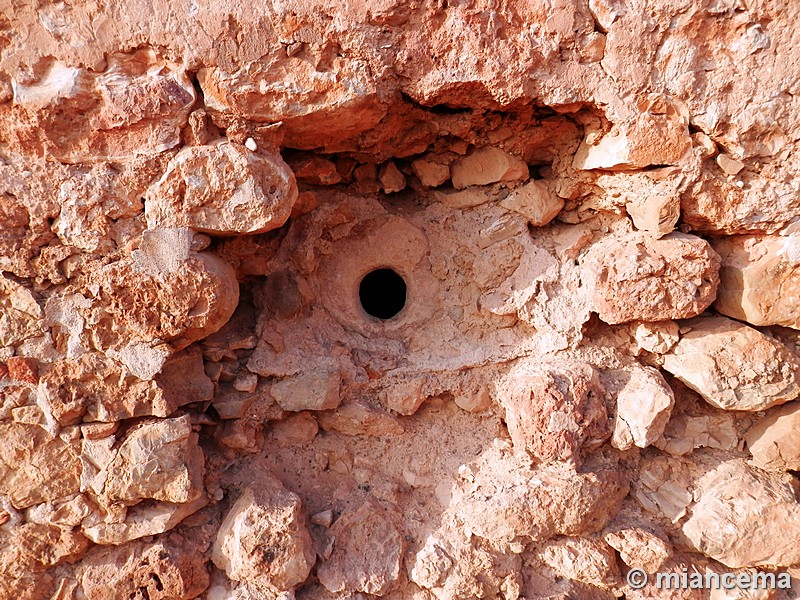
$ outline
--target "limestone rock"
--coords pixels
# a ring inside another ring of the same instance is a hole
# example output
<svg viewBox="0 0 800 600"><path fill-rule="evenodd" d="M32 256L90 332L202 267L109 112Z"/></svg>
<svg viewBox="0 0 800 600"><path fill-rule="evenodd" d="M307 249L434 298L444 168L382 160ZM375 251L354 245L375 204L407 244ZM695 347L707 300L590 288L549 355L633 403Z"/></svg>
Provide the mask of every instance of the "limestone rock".
<svg viewBox="0 0 800 600"><path fill-rule="evenodd" d="M390 161L381 167L379 174L379 180L385 193L393 193L398 192L404 189L406 185L406 181L405 177L398 169L394 162Z"/></svg>
<svg viewBox="0 0 800 600"><path fill-rule="evenodd" d="M202 356L196 351L187 350L173 355L172 359L165 362L159 374L149 381L143 381L130 373L121 365L97 353L87 353L76 359L61 360L48 365L41 378L40 391L54 418L60 425L71 425L84 418L88 421L113 422L133 417L147 416L168 417L186 403L209 401L213 393L213 384L202 370Z"/></svg>
<svg viewBox="0 0 800 600"><path fill-rule="evenodd" d="M41 320L43 316L42 309L29 289L0 274L0 346L15 346L24 340L41 333Z"/></svg>
<svg viewBox="0 0 800 600"><path fill-rule="evenodd" d="M109 548L95 548L87 556L79 573L80 591L87 600L114 600L121 597L146 598L153 600L192 600L204 592L209 584L209 577L203 552L195 543L187 543L167 537L154 542L135 542L126 546Z"/></svg>
<svg viewBox="0 0 800 600"><path fill-rule="evenodd" d="M680 216L680 200L677 195L659 194L655 194L630 202L626 206L626 210L630 216L637 230L647 232L658 238L665 236L674 230Z"/></svg>
<svg viewBox="0 0 800 600"><path fill-rule="evenodd" d="M630 379L617 394L617 408L615 426L612 441L613 446L622 450L635 446L644 448L653 443L661 436L670 417L674 399L673 392L659 372L653 368L637 366L630 370Z"/></svg>
<svg viewBox="0 0 800 600"><path fill-rule="evenodd" d="M43 502L50 502L76 493L79 488L81 469L79 457L79 441L65 432L64 436L54 436L38 426L6 422L0 422L0 438L3 442L0 446L0 494L8 496L16 509L24 508Z"/></svg>
<svg viewBox="0 0 800 600"><path fill-rule="evenodd" d="M793 471L800 470L800 403L794 402L770 410L766 416L749 430L746 437L749 450L753 458L753 463L759 468L768 470Z"/></svg>
<svg viewBox="0 0 800 600"><path fill-rule="evenodd" d="M687 462L664 455L659 454L654 456L649 456L640 463L638 478L634 483L632 495L642 508L651 513L675 523L679 522L685 515L693 499L691 491L693 474Z"/></svg>
<svg viewBox="0 0 800 600"><path fill-rule="evenodd" d="M12 81L17 118L30 124L16 134L26 146L38 146L61 162L72 163L127 159L142 155L152 155L177 146L180 142L180 129L187 121L189 112L196 99L195 90L183 70L160 57L153 49L145 48L131 53L110 53L106 68L99 72L51 60L49 66L39 79L30 82ZM72 115L69 126L64 127L64 114Z"/></svg>
<svg viewBox="0 0 800 600"><path fill-rule="evenodd" d="M48 597L54 592L55 582L48 572L58 565L68 563L74 563L84 555L89 545L87 540L78 532L71 528L39 523L25 523L8 532L0 530L0 541L2 545L0 552L0 597L33 600Z"/></svg>
<svg viewBox="0 0 800 600"><path fill-rule="evenodd" d="M517 212L527 218L530 224L536 226L544 226L554 219L564 206L564 201L547 188L543 183L533 180L514 190L504 199L500 202L500 206L509 210Z"/></svg>
<svg viewBox="0 0 800 600"><path fill-rule="evenodd" d="M494 544L506 545L518 540L545 541L557 535L578 536L600 531L618 510L621 502L628 492L627 484L619 473L603 469L578 473L569 465L557 464L531 469L518 459L490 460L487 468L478 472L465 490L458 489L454 494L451 509L461 522L465 524L473 534Z"/></svg>
<svg viewBox="0 0 800 600"><path fill-rule="evenodd" d="M515 449L522 452L528 452L543 462L568 461L579 465L582 461L581 452L585 446L587 450L603 442L609 435L606 410L602 399L604 393L597 374L591 365L575 362L568 362L537 365L523 362L509 373L506 384L499 393L500 400L506 410L506 421Z"/></svg>
<svg viewBox="0 0 800 600"><path fill-rule="evenodd" d="M39 365L36 359L28 357L15 356L9 358L6 362L7 373L9 378L14 381L22 382L35 385L39 380Z"/></svg>
<svg viewBox="0 0 800 600"><path fill-rule="evenodd" d="M521 598L521 561L519 556L512 554L503 554L492 549L490 545L477 542L469 537L469 533L460 532L454 527L444 527L428 537L423 547L416 553L409 575L411 580L420 587L430 591L432 595L422 597L444 600L458 600L464 598L485 598L500 593L506 598Z"/></svg>
<svg viewBox="0 0 800 600"><path fill-rule="evenodd" d="M698 392L707 402L721 409L756 411L787 402L800 395L800 362L779 342L744 324L721 317L701 317L686 322L689 332L682 335L680 342L664 358L664 368L692 389Z"/></svg>
<svg viewBox="0 0 800 600"><path fill-rule="evenodd" d="M317 572L320 581L331 593L358 592L380 596L386 595L400 577L401 563L405 547L403 536L394 523L394 518L390 511L373 501L367 501L356 510L344 513L331 527L330 534L334 539L333 553L319 566Z"/></svg>
<svg viewBox="0 0 800 600"><path fill-rule="evenodd" d="M732 236L715 240L713 246L722 258L718 294L714 306L720 313L758 326L779 325L800 329L800 312L797 302L793 301L800 293L800 236L796 235L759 237L747 236Z"/></svg>
<svg viewBox="0 0 800 600"><path fill-rule="evenodd" d="M235 115L258 122L281 123L286 142L297 149L319 149L321 139L329 140L326 144L331 151L336 151L336 145L356 134L377 124L387 111L383 101L377 96L376 82L365 75L369 67L362 61L354 58L335 57L327 69L318 70L313 62L298 56L288 57L284 56L270 56L262 62L250 62L245 65L232 65L228 68L201 68L197 75L209 111Z"/></svg>
<svg viewBox="0 0 800 600"><path fill-rule="evenodd" d="M341 375L337 372L332 371L328 372L304 373L277 382L270 388L270 394L283 410L298 412L305 410L327 410L336 408L341 401L340 393Z"/></svg>
<svg viewBox="0 0 800 600"><path fill-rule="evenodd" d="M703 312L714 300L718 281L719 258L706 241L691 235L674 233L657 240L640 233L631 233L619 238L612 236L605 238L593 245L585 257L584 262L593 286L594 308L605 323L616 324L635 320L656 321L693 317Z"/></svg>
<svg viewBox="0 0 800 600"><path fill-rule="evenodd" d="M688 127L688 115L683 114L679 107L662 97L654 95L641 101L649 109L642 112L635 121L623 124L604 135L595 144L584 142L578 150L573 163L575 168L584 170L599 169L623 170L631 168L641 168L653 165L676 164L691 146Z"/></svg>
<svg viewBox="0 0 800 600"><path fill-rule="evenodd" d="M180 504L145 501L125 510L125 519L120 522L96 522L96 519L91 517L82 523L82 530L85 536L95 543L103 545L122 545L141 538L158 535L173 529L188 517L201 509L208 504L208 500L203 495L195 500ZM109 507L112 512L119 509L117 505Z"/></svg>
<svg viewBox="0 0 800 600"><path fill-rule="evenodd" d="M338 171L335 163L325 158L313 155L288 160L288 164L292 170L297 181L310 184L319 185L334 185L340 182L342 178Z"/></svg>
<svg viewBox="0 0 800 600"><path fill-rule="evenodd" d="M600 539L596 538L574 538L567 537L547 542L538 549L537 553L543 562L556 572L558 576L602 588L611 588L621 583L621 578L616 563L616 557L612 548Z"/></svg>
<svg viewBox="0 0 800 600"><path fill-rule="evenodd" d="M640 323L635 326L634 334L638 348L651 353L659 354L663 354L671 350L680 339L679 332L679 325L672 321L664 321L653 323Z"/></svg>
<svg viewBox="0 0 800 600"><path fill-rule="evenodd" d="M428 187L437 187L441 185L445 182L450 179L450 169L448 165L424 158L413 160L411 165L413 172L419 179L423 186Z"/></svg>
<svg viewBox="0 0 800 600"><path fill-rule="evenodd" d="M145 216L150 229L181 227L187 227L217 235L262 233L280 227L288 218L298 193L293 173L278 154L253 153L243 146L225 140L210 145L186 147L171 160L163 177L148 190L145 203Z"/></svg>
<svg viewBox="0 0 800 600"><path fill-rule="evenodd" d="M693 415L683 414L672 417L665 428L662 438L653 443L656 447L674 456L680 456L688 454L698 448L704 447L725 450L733 450L738 446L739 437L734 420L731 416L723 414Z"/></svg>
<svg viewBox="0 0 800 600"><path fill-rule="evenodd" d="M258 485L247 487L229 511L220 527L213 549L212 560L217 567L225 571L229 578L239 581L254 581L261 580L276 590L290 590L307 578L315 561L315 554L302 510L300 499L294 494L285 489L277 479L267 476Z"/></svg>
<svg viewBox="0 0 800 600"><path fill-rule="evenodd" d="M310 442L317 435L319 428L317 421L311 414L303 412L296 415L292 415L283 420L275 422L272 429L272 436L276 443L285 447L304 444Z"/></svg>
<svg viewBox="0 0 800 600"><path fill-rule="evenodd" d="M198 435L193 432L189 416L179 418L146 421L128 433L108 468L108 478L104 492L110 499L132 504L144 499L150 499L179 504L195 501L205 493L202 482L204 457L198 443Z"/></svg>
<svg viewBox="0 0 800 600"><path fill-rule="evenodd" d="M723 463L700 478L696 484L698 501L693 505L691 515L683 525L683 531L695 549L731 568L771 565L786 566L800 563L800 550L795 542L800 532L800 511L791 477L764 473L750 468L742 460L731 460Z"/></svg>
<svg viewBox="0 0 800 600"><path fill-rule="evenodd" d="M450 169L453 186L458 190L474 185L486 185L499 182L524 181L529 178L529 172L528 165L522 160L497 147L488 146L475 150L464 157L458 159L452 164Z"/></svg>
<svg viewBox="0 0 800 600"><path fill-rule="evenodd" d="M604 538L607 543L619 553L622 560L628 567L644 569L648 573L654 573L659 572L664 564L672 556L672 550L668 542L656 535L646 530L635 528L626 528L612 531L605 534Z"/></svg>
<svg viewBox="0 0 800 600"><path fill-rule="evenodd" d="M207 252L195 252L191 250L191 236L188 229L180 228L152 230L144 233L139 249L132 253L131 259L113 263L93 274L97 300L115 299L104 309L112 319L111 323L99 324L95 333L101 346L110 345L111 340L103 340L104 334L114 340L121 335L128 343L139 342L143 351L152 346L154 340L167 340L176 348L181 348L220 329L233 314L239 298L239 286L232 268L218 257ZM156 374L149 369L141 375L143 379Z"/></svg>

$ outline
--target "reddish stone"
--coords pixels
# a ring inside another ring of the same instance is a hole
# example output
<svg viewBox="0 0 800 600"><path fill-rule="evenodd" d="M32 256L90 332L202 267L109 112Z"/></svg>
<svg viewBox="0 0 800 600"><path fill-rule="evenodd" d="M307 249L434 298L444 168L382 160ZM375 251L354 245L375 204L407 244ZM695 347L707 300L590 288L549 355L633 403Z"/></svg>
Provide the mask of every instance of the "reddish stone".
<svg viewBox="0 0 800 600"><path fill-rule="evenodd" d="M26 382L37 385L39 378L38 360L26 357L10 357L7 362L7 372L11 380ZM2 373L2 369L0 369L0 374Z"/></svg>

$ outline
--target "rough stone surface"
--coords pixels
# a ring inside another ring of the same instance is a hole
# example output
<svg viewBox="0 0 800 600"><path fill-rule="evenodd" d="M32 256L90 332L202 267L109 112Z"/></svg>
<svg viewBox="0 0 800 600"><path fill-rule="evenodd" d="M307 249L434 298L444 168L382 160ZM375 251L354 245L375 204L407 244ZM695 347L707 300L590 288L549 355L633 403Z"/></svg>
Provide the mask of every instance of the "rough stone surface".
<svg viewBox="0 0 800 600"><path fill-rule="evenodd" d="M800 550L794 542L800 530L800 510L791 478L787 476L769 475L747 467L742 461L729 461L710 471L697 481L697 501L692 508L692 515L683 525L683 531L697 550L729 567L759 566L764 565L787 566L800 562ZM776 531L771 524L778 526L780 530Z"/></svg>
<svg viewBox="0 0 800 600"><path fill-rule="evenodd" d="M674 402L673 392L657 370L646 367L638 367L631 370L629 380L617 394L617 408L612 443L617 448L625 450L633 446L644 448L656 441L662 434L669 420Z"/></svg>
<svg viewBox="0 0 800 600"><path fill-rule="evenodd" d="M694 317L703 312L714 300L718 282L719 258L706 241L695 236L674 233L657 240L644 234L632 233L620 238L612 236L593 245L585 258L586 269L594 287L594 308L602 320L612 325L636 320L657 321Z"/></svg>
<svg viewBox="0 0 800 600"><path fill-rule="evenodd" d="M742 323L721 317L702 317L685 322L687 331L671 351L664 356L664 368L688 386L696 391L708 402L722 409L754 411L763 410L794 399L800 394L800 363L795 355L781 343Z"/></svg>
<svg viewBox="0 0 800 600"><path fill-rule="evenodd" d="M544 462L565 461L580 464L584 447L588 451L600 444L608 435L606 408L602 401L603 393L597 374L591 365L573 362L540 365L527 365L523 363L508 376L508 384L500 389L501 402L505 408L509 433L516 449L527 452Z"/></svg>
<svg viewBox="0 0 800 600"><path fill-rule="evenodd" d="M498 182L525 180L529 177L527 164L520 159L509 154L501 149L492 147L486 147L475 151L462 158L458 158L451 166L451 178L455 189L462 189L474 185L485 185Z"/></svg>
<svg viewBox="0 0 800 600"><path fill-rule="evenodd" d="M776 325L800 329L800 311L796 300L800 294L800 238L796 234L785 236L733 236L716 240L713 246L722 258L718 294L714 306L717 311L731 317L757 326Z"/></svg>
<svg viewBox="0 0 800 600"><path fill-rule="evenodd" d="M202 481L204 457L198 443L198 436L192 430L189 416L179 418L144 422L126 436L107 468L112 475L103 490L109 499L132 503L145 499L152 499L175 504L187 503L198 499L203 493Z"/></svg>
<svg viewBox="0 0 800 600"><path fill-rule="evenodd" d="M0 599L35 600L391 600L722 599L724 590L633 589L624 582L628 569L679 574L786 568L798 579L797 420L800 360L796 283L800 166L800 5L792 0L411 2L257 2L196 0L113 2L0 2ZM790 593L751 594L788 600Z"/></svg>
<svg viewBox="0 0 800 600"><path fill-rule="evenodd" d="M769 411L766 417L753 426L747 433L747 440L748 448L753 458L753 463L761 469L785 471L795 471L800 470L800 405L796 402L792 402Z"/></svg>
<svg viewBox="0 0 800 600"><path fill-rule="evenodd" d="M526 217L531 225L538 226L544 226L554 219L564 206L564 201L548 189L545 185L538 181L530 181L512 192L499 204L504 208L517 212Z"/></svg>
<svg viewBox="0 0 800 600"><path fill-rule="evenodd" d="M369 501L356 510L342 515L329 530L334 543L332 554L316 569L321 584L330 592L363 593L385 597L400 576L401 561L405 546L405 542L393 522L395 518L390 509Z"/></svg>
<svg viewBox="0 0 800 600"><path fill-rule="evenodd" d="M209 145L189 147L182 150L171 160L163 177L147 191L145 202L145 217L149 228L191 227L196 230L219 235L261 233L280 227L288 218L297 195L296 183L292 172L280 156L252 152L244 146L225 141Z"/></svg>
<svg viewBox="0 0 800 600"><path fill-rule="evenodd" d="M299 498L285 489L276 478L266 477L258 486L248 487L230 509L221 525L213 548L212 559L215 565L235 581L251 581L262 580L276 590L290 590L307 578L316 558Z"/></svg>

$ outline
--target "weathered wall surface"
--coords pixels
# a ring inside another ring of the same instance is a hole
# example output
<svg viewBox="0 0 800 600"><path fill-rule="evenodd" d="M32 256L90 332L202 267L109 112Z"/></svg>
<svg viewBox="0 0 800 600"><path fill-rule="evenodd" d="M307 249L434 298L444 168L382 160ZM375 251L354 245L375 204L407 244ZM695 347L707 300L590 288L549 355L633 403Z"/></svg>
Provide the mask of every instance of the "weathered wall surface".
<svg viewBox="0 0 800 600"><path fill-rule="evenodd" d="M124 2L0 0L0 598L22 600L356 599L723 598L705 591L633 590L624 579L630 568L667 572L765 571L800 576L798 473L800 469L800 308L800 4L791 0L477 1ZM361 280L380 268L402 277L406 295L380 288L365 302ZM368 315L369 302L403 308L386 320ZM793 598L783 590L756 598Z"/></svg>

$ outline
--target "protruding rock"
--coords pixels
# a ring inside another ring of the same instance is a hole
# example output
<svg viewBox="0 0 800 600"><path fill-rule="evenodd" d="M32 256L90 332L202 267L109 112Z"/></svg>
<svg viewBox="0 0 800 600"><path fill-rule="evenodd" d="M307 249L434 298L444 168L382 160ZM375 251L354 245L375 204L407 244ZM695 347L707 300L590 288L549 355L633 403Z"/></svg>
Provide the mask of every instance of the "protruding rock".
<svg viewBox="0 0 800 600"><path fill-rule="evenodd" d="M458 159L452 164L450 169L453 186L457 189L462 189L474 185L486 185L499 182L522 181L529 179L529 169L527 163L499 148L489 146L477 149L466 156Z"/></svg>
<svg viewBox="0 0 800 600"><path fill-rule="evenodd" d="M41 146L61 162L74 163L124 159L144 155L153 155L177 146L180 142L180 132L196 99L196 92L182 68L161 59L153 49L142 49L129 54L109 54L107 68L101 72L70 66L54 61L40 79L31 83L13 82L16 111L32 115L37 126L29 131L35 132L36 140L26 140L28 148L33 143Z"/></svg>
<svg viewBox="0 0 800 600"><path fill-rule="evenodd" d="M381 166L379 173L379 180L385 193L392 193L402 191L406 186L406 181L405 177L398 169L392 160Z"/></svg>
<svg viewBox="0 0 800 600"><path fill-rule="evenodd" d="M800 548L796 542L800 534L800 508L791 476L764 473L750 468L742 460L733 460L721 464L698 480L695 485L695 495L698 499L692 508L691 517L683 524L683 531L696 550L732 568L766 566L788 566L800 563Z"/></svg>
<svg viewBox="0 0 800 600"><path fill-rule="evenodd" d="M419 179L423 186L428 187L438 187L450 178L450 169L448 165L436 162L433 160L423 158L412 161L411 165L413 172Z"/></svg>
<svg viewBox="0 0 800 600"><path fill-rule="evenodd" d="M198 444L198 435L193 432L189 416L145 422L127 434L108 469L108 477L105 488L105 495L110 499L132 504L144 499L152 499L179 504L194 501L203 495L203 453Z"/></svg>
<svg viewBox="0 0 800 600"><path fill-rule="evenodd" d="M800 403L793 402L771 410L764 419L759 422L748 431L746 436L748 448L752 455L754 464L760 468L768 470L793 471L800 471Z"/></svg>
<svg viewBox="0 0 800 600"><path fill-rule="evenodd" d="M657 573L672 554L672 550L668 542L656 535L643 529L635 528L626 528L624 529L617 529L605 534L604 539L609 545L620 553L620 558L628 567L644 569L647 573Z"/></svg>
<svg viewBox="0 0 800 600"><path fill-rule="evenodd" d="M603 528L619 509L621 502L628 492L628 486L621 474L611 470L576 472L570 465L556 464L532 469L519 458L509 459L491 460L462 488L455 491L451 509L458 519L468 527L471 533L502 547L519 540L544 541L556 535L578 536L596 532Z"/></svg>
<svg viewBox="0 0 800 600"><path fill-rule="evenodd" d="M367 64L355 58L335 57L325 69L316 61L308 61L304 56L277 56L273 54L267 61L230 66L228 71L218 68L202 68L198 73L198 79L203 91L208 110L226 115L236 115L256 122L281 123L287 145L301 149L316 149L322 144L334 146L376 125L387 111L377 93L377 83Z"/></svg>
<svg viewBox="0 0 800 600"><path fill-rule="evenodd" d="M211 400L214 390L213 384L202 369L202 357L198 351L188 349L175 355L162 366L161 372L149 381L143 381L127 371L122 365L97 353L88 353L75 360L62 360L47 366L42 378L39 391L43 400L50 409L53 417L60 425L76 424L83 416L88 421L113 422L133 417L147 416L168 417L184 404Z"/></svg>
<svg viewBox="0 0 800 600"><path fill-rule="evenodd" d="M800 395L800 361L781 343L744 324L722 317L700 317L686 322L685 326L690 329L670 352L664 356L664 368L716 407L731 410L759 411L790 401Z"/></svg>
<svg viewBox="0 0 800 600"><path fill-rule="evenodd" d="M617 394L617 406L616 421L612 441L614 447L624 450L634 445L641 448L645 448L654 442L661 436L670 416L674 400L673 392L659 372L653 368L636 366L629 371L630 379Z"/></svg>
<svg viewBox="0 0 800 600"><path fill-rule="evenodd" d="M616 562L616 555L611 547L598 538L573 538L567 537L545 543L537 552L542 561L563 578L584 583L601 588L610 588L621 583L621 578Z"/></svg>
<svg viewBox="0 0 800 600"><path fill-rule="evenodd" d="M635 231L622 237L610 236L593 245L583 260L593 285L594 307L603 321L610 324L617 324L635 320L658 321L693 317L703 312L715 298L718 281L719 258L706 241L693 235L674 233L659 240Z"/></svg>
<svg viewBox="0 0 800 600"><path fill-rule="evenodd" d="M302 510L300 499L293 493L285 489L276 478L262 473L258 484L247 487L229 511L220 528L213 548L212 559L215 565L226 573L229 578L239 581L261 582L276 590L290 590L307 579L315 560L315 553Z"/></svg>
<svg viewBox="0 0 800 600"><path fill-rule="evenodd" d="M620 124L594 143L583 142L577 152L573 163L575 168L587 170L596 169L627 170L633 168L642 168L653 165L663 165L676 164L692 144L688 128L688 114L662 96L652 95L640 104L642 109L635 121ZM612 58L607 56L606 61Z"/></svg>
<svg viewBox="0 0 800 600"><path fill-rule="evenodd" d="M143 502L125 510L125 519L120 522L98 522L97 514L92 515L82 523L83 533L96 544L107 545L122 545L141 538L158 535L168 531L179 525L182 521L202 508L209 502L206 497L200 497L195 500L181 504L177 504L166 502ZM114 506L111 510L119 510L119 506Z"/></svg>
<svg viewBox="0 0 800 600"><path fill-rule="evenodd" d="M712 245L722 258L719 289L714 307L723 314L759 326L780 325L800 330L800 303L794 299L800 298L800 234L785 236L730 236L715 240Z"/></svg>
<svg viewBox="0 0 800 600"><path fill-rule="evenodd" d="M383 507L372 501L368 501L354 511L344 513L331 527L330 534L334 539L333 554L319 566L317 573L320 581L331 593L348 592L360 592L380 596L386 595L400 577L400 571L405 545L403 537L397 528L390 510Z"/></svg>
<svg viewBox="0 0 800 600"><path fill-rule="evenodd" d="M168 340L173 348L181 348L218 330L229 320L239 300L239 285L233 268L217 256L207 252L195 252L191 250L191 231L185 228L144 231L140 248L132 253L131 260L113 262L93 275L99 299L115 298L103 308L114 321L107 325L130 343L140 343L146 346L153 345L155 340ZM102 336L104 327L97 327L96 337ZM100 338L100 346L113 345Z"/></svg>
<svg viewBox="0 0 800 600"><path fill-rule="evenodd" d="M505 418L515 449L522 452L528 452L543 462L566 461L580 464L582 448L596 446L608 437L607 416L603 399L603 391L596 372L591 365L572 361L535 365L523 362L510 372L498 395L507 412Z"/></svg>
<svg viewBox="0 0 800 600"><path fill-rule="evenodd" d="M523 215L533 226L543 226L552 221L564 206L564 201L555 194L542 183L534 180L529 182L514 190L504 199L499 203L502 207Z"/></svg>
<svg viewBox="0 0 800 600"><path fill-rule="evenodd" d="M211 145L186 147L177 154L169 164L163 177L147 191L145 213L149 228L187 227L218 235L261 233L280 227L288 218L298 193L293 172L278 154L256 154L241 145L226 141L221 141Z"/></svg>
<svg viewBox="0 0 800 600"><path fill-rule="evenodd" d="M80 483L81 467L79 456L79 441L67 435L61 436L53 436L39 426L5 422L0 425L0 494L9 497L14 507L20 509L44 502L50 502L78 492Z"/></svg>
<svg viewBox="0 0 800 600"><path fill-rule="evenodd" d="M680 198L675 194L654 194L629 202L626 206L626 211L630 216L637 230L646 232L658 238L665 236L674 230L680 216Z"/></svg>
<svg viewBox="0 0 800 600"><path fill-rule="evenodd" d="M89 600L115 600L119 598L149 598L153 600L190 600L202 594L209 585L209 577L203 549L191 541L183 540L179 543L167 537L152 543L138 542L115 548L102 547L94 549L88 553L78 575L82 596Z"/></svg>

